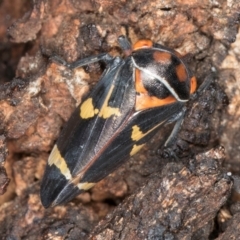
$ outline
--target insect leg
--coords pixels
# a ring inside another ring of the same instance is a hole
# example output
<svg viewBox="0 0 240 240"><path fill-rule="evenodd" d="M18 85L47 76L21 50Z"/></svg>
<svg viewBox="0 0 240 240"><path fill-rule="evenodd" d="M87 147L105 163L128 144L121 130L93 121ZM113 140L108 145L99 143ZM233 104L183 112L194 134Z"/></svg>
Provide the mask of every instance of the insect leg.
<svg viewBox="0 0 240 240"><path fill-rule="evenodd" d="M173 129L171 133L165 143L163 147L162 157L163 155L165 158L169 158L171 157L178 161L179 159L177 155L172 151L171 146L176 138L177 135L179 131L183 121L185 114L186 110L184 107L183 110L167 122L170 123L176 121Z"/></svg>
<svg viewBox="0 0 240 240"><path fill-rule="evenodd" d="M175 139L175 138L179 131L183 121L185 114L186 110L184 107L183 110L179 113L172 119L169 119L171 120L167 122L169 123L175 121L176 121L176 122L172 131L165 143L164 146L164 147L168 148L173 142Z"/></svg>
<svg viewBox="0 0 240 240"><path fill-rule="evenodd" d="M53 61L63 65L71 69L79 68L80 67L93 63L100 61L107 63L111 62L113 59L113 57L106 53L104 53L94 56L87 57L76 61L72 63L69 63L65 61L65 60L60 57L56 55L51 57L50 59Z"/></svg>
<svg viewBox="0 0 240 240"><path fill-rule="evenodd" d="M118 41L119 45L123 51L125 55L125 56L129 56L132 52L132 46L131 44L126 37L127 36L122 35L118 37Z"/></svg>
<svg viewBox="0 0 240 240"><path fill-rule="evenodd" d="M190 99L193 100L197 98L198 98L198 97L202 92L208 88L210 84L214 82L214 73L210 73L204 80L198 88L196 92L191 95Z"/></svg>

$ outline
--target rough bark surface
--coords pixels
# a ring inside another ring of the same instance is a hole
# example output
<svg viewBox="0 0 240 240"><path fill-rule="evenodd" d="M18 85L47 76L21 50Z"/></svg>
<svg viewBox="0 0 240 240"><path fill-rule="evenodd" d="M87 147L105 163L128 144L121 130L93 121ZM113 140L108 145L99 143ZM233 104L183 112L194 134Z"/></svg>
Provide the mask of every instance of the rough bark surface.
<svg viewBox="0 0 240 240"><path fill-rule="evenodd" d="M206 153L197 155L196 159L193 159L194 165L191 166L191 170L176 163L170 163L165 166L162 171L157 174L152 174L147 183L135 194L130 197L99 224L92 237L94 239L172 239L207 239L213 227L212 219L215 217L218 210L226 200L229 193L230 182L218 171L224 156L221 148L218 149L213 149Z"/></svg>
<svg viewBox="0 0 240 240"><path fill-rule="evenodd" d="M240 4L238 0L207 1L185 0L144 1L62 0L11 1L3 0L0 4L1 19L0 40L0 164L0 239L239 239L239 186L240 155L239 148L240 136L239 132L240 60L240 33L239 35ZM207 76L211 84L189 102L183 125L171 148L166 150L161 147L171 131L172 126L166 127L139 153L89 191L81 195L66 205L48 209L42 207L39 197L40 183L49 153L63 125L67 121L75 107L98 80L103 69L102 65L98 63L79 69L71 70L50 61L49 57L57 54L69 62L88 56L104 52L117 56L122 54L117 42L117 37L122 34L127 34L133 43L142 38L147 38L176 50L185 56L200 85ZM229 176L228 172L232 172L233 176Z"/></svg>

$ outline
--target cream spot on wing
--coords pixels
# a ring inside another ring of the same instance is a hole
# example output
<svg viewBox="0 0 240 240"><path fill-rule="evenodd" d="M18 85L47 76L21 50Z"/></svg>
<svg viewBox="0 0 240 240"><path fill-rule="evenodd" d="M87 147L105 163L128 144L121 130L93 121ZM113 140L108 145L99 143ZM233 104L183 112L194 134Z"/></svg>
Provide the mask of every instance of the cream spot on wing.
<svg viewBox="0 0 240 240"><path fill-rule="evenodd" d="M89 98L83 102L80 107L80 116L82 119L86 119L94 117L95 114L98 114L99 110L98 109L94 109L93 103L92 101L93 99L91 98Z"/></svg>
<svg viewBox="0 0 240 240"><path fill-rule="evenodd" d="M137 125L136 125L132 127L132 133L131 137L133 141L138 141L139 140L143 137L144 137L145 134L143 133Z"/></svg>
<svg viewBox="0 0 240 240"><path fill-rule="evenodd" d="M77 184L77 187L81 190L87 190L91 188L96 184L94 183L84 182L86 183L81 183Z"/></svg>
<svg viewBox="0 0 240 240"><path fill-rule="evenodd" d="M134 144L132 149L130 153L130 156L132 156L136 154L144 145L145 144L138 145Z"/></svg>
<svg viewBox="0 0 240 240"><path fill-rule="evenodd" d="M105 119L106 119L112 116L113 115L121 116L119 115L121 115L119 108L116 108L108 106L108 103L114 88L114 86L113 84L110 88L105 100L103 104L99 113L99 116Z"/></svg>
<svg viewBox="0 0 240 240"><path fill-rule="evenodd" d="M156 125L151 129L145 133L144 133L140 130L139 126L135 125L132 128L132 132L131 137L133 141L138 141L150 133L161 125L165 123L166 119L165 121L163 121Z"/></svg>
<svg viewBox="0 0 240 240"><path fill-rule="evenodd" d="M57 145L55 145L49 157L48 161L48 165L50 166L55 165L65 177L67 180L72 179L72 177L69 169L64 158L61 155L58 149Z"/></svg>

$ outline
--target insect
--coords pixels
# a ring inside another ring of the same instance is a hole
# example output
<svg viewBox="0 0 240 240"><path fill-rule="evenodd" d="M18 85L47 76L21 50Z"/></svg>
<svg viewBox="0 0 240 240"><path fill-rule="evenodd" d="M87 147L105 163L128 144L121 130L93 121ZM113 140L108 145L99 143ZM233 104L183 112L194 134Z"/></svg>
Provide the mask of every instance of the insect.
<svg viewBox="0 0 240 240"><path fill-rule="evenodd" d="M82 192L89 189L96 183L108 175L143 147L156 132L160 128L169 123L174 122L179 123L182 117L185 104L196 90L197 84L195 78L178 52L148 40L140 40L131 47L126 37L120 36L118 40L126 58L112 57L106 53L81 59L69 65L60 58L56 60L73 69L82 66L99 61L106 62L106 67L99 81L94 88L76 109L70 118L60 135L50 155L42 181L40 194L43 206L47 207L65 203L69 201Z"/></svg>

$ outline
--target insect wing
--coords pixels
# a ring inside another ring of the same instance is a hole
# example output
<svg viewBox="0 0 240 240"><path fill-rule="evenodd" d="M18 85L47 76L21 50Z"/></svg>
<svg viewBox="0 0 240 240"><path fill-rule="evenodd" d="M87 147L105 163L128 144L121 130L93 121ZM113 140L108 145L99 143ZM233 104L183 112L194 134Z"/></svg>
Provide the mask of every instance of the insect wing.
<svg viewBox="0 0 240 240"><path fill-rule="evenodd" d="M113 63L108 66L104 72L99 82L93 90L80 105L75 111L61 133L57 142L50 155L41 186L41 199L44 206L47 207L61 202L67 197L67 201L80 192L91 187L91 184L79 185L79 181L87 170L93 163L101 153L102 149L106 146L111 139L113 135L116 135L118 130L126 119L126 116L130 115L134 110L135 98L135 94L132 69L131 64L129 64L130 58L125 61L115 58Z"/></svg>
<svg viewBox="0 0 240 240"><path fill-rule="evenodd" d="M126 123L123 129L109 144L104 152L100 155L89 169L85 173L81 181L82 183L87 182L95 183L101 180L118 167L126 160L131 156L132 156L136 153L155 135L158 130L172 119L179 115L181 112L184 104L179 102L168 105L142 111L137 112L130 117Z"/></svg>

